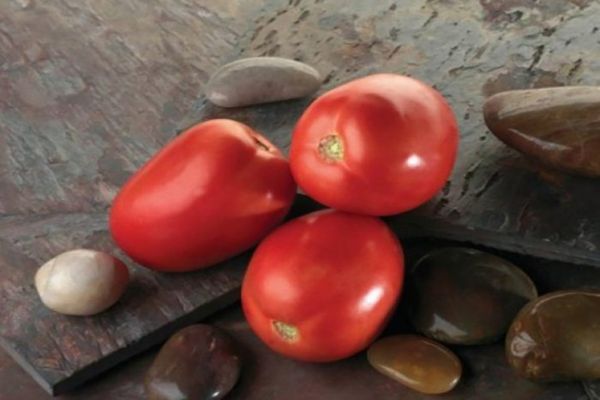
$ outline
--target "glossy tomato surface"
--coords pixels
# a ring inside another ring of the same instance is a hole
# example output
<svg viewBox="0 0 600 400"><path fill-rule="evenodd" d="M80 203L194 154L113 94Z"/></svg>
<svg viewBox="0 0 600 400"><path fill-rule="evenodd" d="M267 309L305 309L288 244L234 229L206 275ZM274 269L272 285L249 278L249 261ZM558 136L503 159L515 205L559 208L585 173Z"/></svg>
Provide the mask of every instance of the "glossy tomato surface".
<svg viewBox="0 0 600 400"><path fill-rule="evenodd" d="M330 210L312 213L290 221L278 228L263 240L253 255L244 279L242 289L242 306L251 328L273 350L299 360L321 362L337 360L353 355L368 346L384 327L396 305L402 288L404 274L403 253L400 243L386 225L377 218Z"/></svg>
<svg viewBox="0 0 600 400"><path fill-rule="evenodd" d="M283 219L290 207L295 195L295 184L290 173L288 161L270 142L247 126L235 121L222 119L204 122L189 129L164 147L127 182L114 201L110 215L110 229L115 241L129 256L144 266L163 271L188 271L212 265L231 257L253 246Z"/></svg>
<svg viewBox="0 0 600 400"><path fill-rule="evenodd" d="M449 106L436 90L415 79L395 74L376 74L352 81L327 92L310 105L297 124L293 133L290 154L292 172L298 184L307 194L325 205L342 210L369 215L390 215L413 209L430 199L442 188L449 176L455 161L458 143L457 123Z"/></svg>

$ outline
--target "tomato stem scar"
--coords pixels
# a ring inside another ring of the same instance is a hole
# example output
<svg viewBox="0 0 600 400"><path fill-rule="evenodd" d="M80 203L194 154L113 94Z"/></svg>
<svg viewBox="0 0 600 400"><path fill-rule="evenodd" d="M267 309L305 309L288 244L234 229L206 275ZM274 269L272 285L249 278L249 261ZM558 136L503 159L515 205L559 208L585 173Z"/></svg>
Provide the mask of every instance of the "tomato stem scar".
<svg viewBox="0 0 600 400"><path fill-rule="evenodd" d="M319 142L318 149L320 154L326 161L333 162L342 160L344 155L344 146L341 137L337 135L333 134L323 137Z"/></svg>
<svg viewBox="0 0 600 400"><path fill-rule="evenodd" d="M264 143L260 139L255 136L252 136L254 140L256 145L261 149L266 151L270 151L271 150L269 146L268 146Z"/></svg>
<svg viewBox="0 0 600 400"><path fill-rule="evenodd" d="M279 321L273 321L273 328L277 333L284 341L291 342L298 340L299 334L298 328L292 325Z"/></svg>

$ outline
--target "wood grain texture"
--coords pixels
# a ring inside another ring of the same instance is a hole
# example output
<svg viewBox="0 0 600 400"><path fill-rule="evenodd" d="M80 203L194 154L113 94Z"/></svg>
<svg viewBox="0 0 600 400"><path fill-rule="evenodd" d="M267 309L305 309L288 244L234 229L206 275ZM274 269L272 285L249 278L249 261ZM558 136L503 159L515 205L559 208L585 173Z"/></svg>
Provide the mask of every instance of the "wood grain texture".
<svg viewBox="0 0 600 400"><path fill-rule="evenodd" d="M485 97L509 89L564 85L597 85L600 68L600 3L586 0L533 2L526 0L496 1L459 1L427 0L362 2L347 2L342 0L308 1L275 2L255 18L256 25L243 35L227 61L243 56L274 55L294 58L315 66L325 78L325 90L353 78L375 72L394 72L413 76L428 82L442 92L455 111L461 130L459 157L451 179L438 197L416 211L390 220L402 237L431 236L476 243L548 258L600 266L600 180L550 175L495 138L485 127L481 110ZM287 149L294 124L308 102L303 101L227 110L199 101L190 115L190 121L201 118L228 117L248 123L269 136L275 136L275 142Z"/></svg>

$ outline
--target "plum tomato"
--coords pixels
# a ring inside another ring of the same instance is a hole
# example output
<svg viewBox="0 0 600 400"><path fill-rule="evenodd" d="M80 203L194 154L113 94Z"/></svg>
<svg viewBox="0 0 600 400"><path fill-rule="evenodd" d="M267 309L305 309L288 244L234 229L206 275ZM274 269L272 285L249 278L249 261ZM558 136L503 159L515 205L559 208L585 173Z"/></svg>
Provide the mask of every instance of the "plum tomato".
<svg viewBox="0 0 600 400"><path fill-rule="evenodd" d="M450 174L455 161L458 144L458 128L453 112L440 93L418 80L395 74L376 74L352 81L325 93L312 103L302 115L293 132L290 153L290 163L293 176L301 189L316 200L330 207L350 212L378 216L395 214L415 208L432 198L444 185Z"/></svg>
<svg viewBox="0 0 600 400"><path fill-rule="evenodd" d="M195 125L169 143L129 179L114 201L110 214L110 230L115 241L130 257L144 266L161 271L186 271L207 267L231 257L253 246L283 220L295 198L296 186L291 175L288 163L280 151L265 138L247 126L233 120L217 119Z"/></svg>
<svg viewBox="0 0 600 400"><path fill-rule="evenodd" d="M255 333L272 349L286 356L304 361L325 362L346 358L364 349L374 340L385 326L399 299L404 277L403 251L398 240L385 223L378 218L347 213L334 210L321 210L292 220L279 227L264 239L255 251L244 278L242 288L242 306L249 324Z"/></svg>

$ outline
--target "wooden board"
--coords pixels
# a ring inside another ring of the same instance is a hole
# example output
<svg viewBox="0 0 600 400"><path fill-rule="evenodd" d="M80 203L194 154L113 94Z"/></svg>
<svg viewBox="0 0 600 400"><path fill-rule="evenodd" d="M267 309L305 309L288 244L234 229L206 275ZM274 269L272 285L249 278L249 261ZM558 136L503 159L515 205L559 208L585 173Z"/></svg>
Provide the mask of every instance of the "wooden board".
<svg viewBox="0 0 600 400"><path fill-rule="evenodd" d="M485 97L500 91L519 88L582 84L597 85L600 68L600 2L582 0L533 2L528 0L494 1L451 1L433 0L350 2L342 0L277 2L254 19L256 26L245 34L229 58L273 54L295 58L316 66L325 77L325 90L353 78L375 72L395 72L420 78L440 90L452 106L459 121L461 136L459 157L452 176L440 196L414 212L389 219L402 237L435 237L475 243L556 260L600 266L600 180L554 175L549 175L497 140L484 125L481 109ZM286 150L289 145L290 133L308 101L299 101L229 110L215 107L203 101L198 102L190 120L226 117L246 122L270 136Z"/></svg>
<svg viewBox="0 0 600 400"><path fill-rule="evenodd" d="M433 84L449 99L459 119L462 133L461 154L455 172L441 196L416 212L391 220L403 237L433 235L576 262L598 265L600 240L599 182L569 177L550 185L538 177L538 171L487 133L479 112L484 96L504 89L563 84L596 84L594 75L600 70L599 32L600 4L590 0L533 2L524 0L502 2L429 0L354 2L340 0L219 2L195 0L56 1L8 0L0 4L0 342L48 389L55 392L67 389L167 336L178 325L201 317L236 297L243 260L232 262L228 267L176 277L151 273L133 265L134 285L120 305L96 319L60 318L41 307L31 285L33 273L41 262L70 247L113 248L106 233L106 209L120 186L133 171L183 127L200 119L220 116L237 118L263 131L282 147L287 147L292 126L308 100L234 110L217 109L200 100L193 108L192 101L200 97L203 84L218 65L245 55L280 55L308 62L324 73L326 89L354 77L380 70L413 75Z"/></svg>

